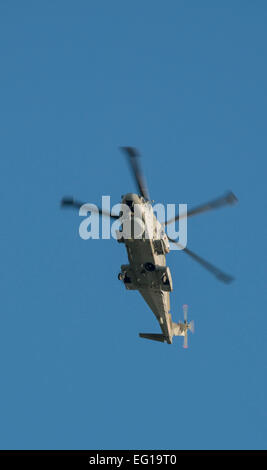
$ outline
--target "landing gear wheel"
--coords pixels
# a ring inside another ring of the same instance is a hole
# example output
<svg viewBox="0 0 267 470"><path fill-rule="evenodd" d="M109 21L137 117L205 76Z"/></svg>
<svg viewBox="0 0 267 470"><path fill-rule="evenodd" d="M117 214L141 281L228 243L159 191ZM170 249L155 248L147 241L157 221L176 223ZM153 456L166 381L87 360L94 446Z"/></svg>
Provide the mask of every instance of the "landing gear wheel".
<svg viewBox="0 0 267 470"><path fill-rule="evenodd" d="M147 264L146 262L144 266L147 271L151 272L155 270L155 265L152 263L148 262Z"/></svg>

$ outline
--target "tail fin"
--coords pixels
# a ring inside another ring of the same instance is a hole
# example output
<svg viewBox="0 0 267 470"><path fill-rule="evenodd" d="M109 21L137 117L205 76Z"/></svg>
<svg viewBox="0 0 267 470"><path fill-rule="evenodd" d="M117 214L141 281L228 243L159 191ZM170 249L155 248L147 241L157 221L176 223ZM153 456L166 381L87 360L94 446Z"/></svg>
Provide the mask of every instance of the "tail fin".
<svg viewBox="0 0 267 470"><path fill-rule="evenodd" d="M139 333L139 337L143 338L157 341L161 342L165 342L165 336L162 334L146 333Z"/></svg>

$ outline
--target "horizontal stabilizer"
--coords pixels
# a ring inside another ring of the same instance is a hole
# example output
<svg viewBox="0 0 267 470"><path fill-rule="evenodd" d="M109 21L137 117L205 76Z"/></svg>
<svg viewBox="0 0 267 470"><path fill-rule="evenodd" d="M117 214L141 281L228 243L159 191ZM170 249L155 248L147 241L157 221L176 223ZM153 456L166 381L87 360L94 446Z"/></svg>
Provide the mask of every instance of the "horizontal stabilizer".
<svg viewBox="0 0 267 470"><path fill-rule="evenodd" d="M142 338L144 338L161 342L164 342L165 340L165 338L163 334L146 333L139 333L139 336Z"/></svg>

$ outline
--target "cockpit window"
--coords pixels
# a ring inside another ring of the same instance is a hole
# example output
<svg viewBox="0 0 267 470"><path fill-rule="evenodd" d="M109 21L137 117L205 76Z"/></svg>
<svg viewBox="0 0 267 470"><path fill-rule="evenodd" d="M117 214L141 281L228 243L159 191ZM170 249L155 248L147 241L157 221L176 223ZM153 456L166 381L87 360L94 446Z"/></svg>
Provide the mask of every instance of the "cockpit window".
<svg viewBox="0 0 267 470"><path fill-rule="evenodd" d="M130 208L131 212L134 212L134 204L132 200L126 200L125 202L128 207Z"/></svg>

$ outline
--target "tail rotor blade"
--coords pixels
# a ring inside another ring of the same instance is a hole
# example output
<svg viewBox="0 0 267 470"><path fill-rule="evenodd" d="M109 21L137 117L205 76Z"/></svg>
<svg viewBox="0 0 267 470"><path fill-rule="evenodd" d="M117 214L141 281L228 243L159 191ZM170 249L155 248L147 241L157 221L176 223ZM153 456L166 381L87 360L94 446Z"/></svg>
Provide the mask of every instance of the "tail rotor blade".
<svg viewBox="0 0 267 470"><path fill-rule="evenodd" d="M188 347L188 337L187 330L186 330L184 338L184 342L183 346L186 350Z"/></svg>
<svg viewBox="0 0 267 470"><path fill-rule="evenodd" d="M195 332L195 324L193 319L192 322L191 320L188 327L192 334L193 333Z"/></svg>
<svg viewBox="0 0 267 470"><path fill-rule="evenodd" d="M187 322L188 312L188 306L189 305L185 304L183 305L184 321L185 322Z"/></svg>

